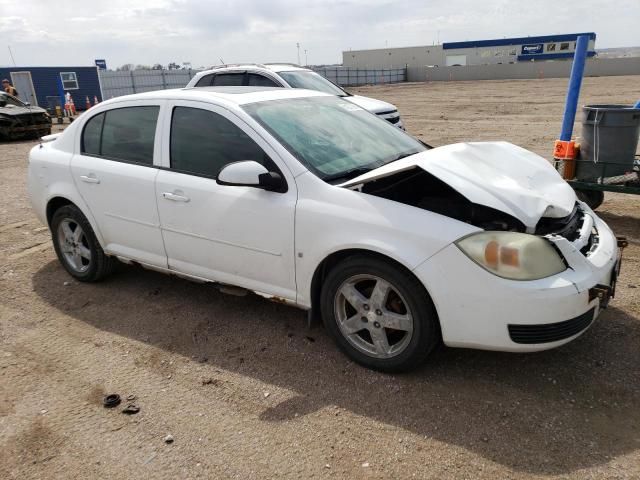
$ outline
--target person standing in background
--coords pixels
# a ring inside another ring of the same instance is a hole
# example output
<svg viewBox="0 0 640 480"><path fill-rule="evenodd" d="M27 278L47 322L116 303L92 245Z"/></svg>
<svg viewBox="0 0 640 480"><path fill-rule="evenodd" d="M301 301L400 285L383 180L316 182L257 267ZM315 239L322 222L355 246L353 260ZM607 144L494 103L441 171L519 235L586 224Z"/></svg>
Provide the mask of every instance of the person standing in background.
<svg viewBox="0 0 640 480"><path fill-rule="evenodd" d="M5 78L5 79L2 80L2 85L5 92L15 97L18 97L18 92L11 84L9 80Z"/></svg>

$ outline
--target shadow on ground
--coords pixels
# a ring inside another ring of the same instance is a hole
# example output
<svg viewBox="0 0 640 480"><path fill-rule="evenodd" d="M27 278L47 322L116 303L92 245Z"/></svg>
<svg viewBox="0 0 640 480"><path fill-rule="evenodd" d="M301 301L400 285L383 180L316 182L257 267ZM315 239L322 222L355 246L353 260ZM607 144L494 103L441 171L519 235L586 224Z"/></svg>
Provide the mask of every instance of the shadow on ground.
<svg viewBox="0 0 640 480"><path fill-rule="evenodd" d="M561 474L601 464L640 448L640 394L638 382L640 375L640 321L622 311L610 306L590 331L568 346L553 351L523 355L440 348L425 366L410 374L390 376L360 368L338 352L320 325L307 329L304 312L250 295L242 298L219 294L214 288L128 267L102 284L62 286L69 278L57 262L50 262L33 275L34 291L52 306L96 328L147 343L210 364L212 372L222 368L297 392L296 396L262 412L261 419L267 422L281 422L332 405L420 435L463 448L518 471L540 474Z"/></svg>

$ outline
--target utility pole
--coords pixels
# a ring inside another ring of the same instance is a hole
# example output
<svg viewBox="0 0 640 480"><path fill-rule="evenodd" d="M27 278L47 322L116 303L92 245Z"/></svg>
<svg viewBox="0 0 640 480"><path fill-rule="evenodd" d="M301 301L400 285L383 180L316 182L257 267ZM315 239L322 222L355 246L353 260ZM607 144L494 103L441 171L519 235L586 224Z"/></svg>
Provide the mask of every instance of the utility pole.
<svg viewBox="0 0 640 480"><path fill-rule="evenodd" d="M296 43L297 51L297 63L299 66L301 62L300 57L300 46L299 42Z"/></svg>
<svg viewBox="0 0 640 480"><path fill-rule="evenodd" d="M16 66L16 64L11 48L9 44L8 46L8 50L12 61L14 66Z"/></svg>
<svg viewBox="0 0 640 480"><path fill-rule="evenodd" d="M305 59L305 66L308 66L308 60L307 53L307 49L304 49Z"/></svg>

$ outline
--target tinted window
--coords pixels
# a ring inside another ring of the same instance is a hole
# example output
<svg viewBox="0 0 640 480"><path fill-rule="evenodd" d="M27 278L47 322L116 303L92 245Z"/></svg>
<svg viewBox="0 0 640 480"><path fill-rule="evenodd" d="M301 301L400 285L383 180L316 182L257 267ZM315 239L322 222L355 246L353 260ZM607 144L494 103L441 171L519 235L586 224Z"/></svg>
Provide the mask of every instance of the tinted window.
<svg viewBox="0 0 640 480"><path fill-rule="evenodd" d="M274 81L267 77L259 74L249 74L248 83L249 86L254 86L277 87L281 87L281 85L276 84Z"/></svg>
<svg viewBox="0 0 640 480"><path fill-rule="evenodd" d="M91 155L100 155L100 143L104 118L104 114L100 114L91 118L85 125L82 138L82 152Z"/></svg>
<svg viewBox="0 0 640 480"><path fill-rule="evenodd" d="M145 106L141 107L128 107L106 111L102 135L100 155L109 158L151 165L153 161L154 140L159 107L155 106Z"/></svg>
<svg viewBox="0 0 640 480"><path fill-rule="evenodd" d="M215 75L212 85L215 86L243 86L245 73L230 73L228 74L219 74Z"/></svg>
<svg viewBox="0 0 640 480"><path fill-rule="evenodd" d="M171 127L170 152L171 158L171 168L182 171L212 177L216 177L223 166L229 163L244 160L254 160L264 165L269 161L262 149L246 134L231 122L225 118L215 113L201 109L185 107L176 107L173 112Z"/></svg>
<svg viewBox="0 0 640 480"><path fill-rule="evenodd" d="M196 87L202 87L211 86L211 83L213 79L214 75L207 75L203 77L197 82Z"/></svg>

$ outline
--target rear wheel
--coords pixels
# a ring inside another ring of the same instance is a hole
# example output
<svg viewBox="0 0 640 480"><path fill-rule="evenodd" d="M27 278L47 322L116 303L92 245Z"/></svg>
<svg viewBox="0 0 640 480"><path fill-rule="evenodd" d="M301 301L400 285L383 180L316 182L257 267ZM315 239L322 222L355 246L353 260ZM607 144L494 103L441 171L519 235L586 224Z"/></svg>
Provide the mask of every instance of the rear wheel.
<svg viewBox="0 0 640 480"><path fill-rule="evenodd" d="M604 201L604 192L599 190L576 190L576 194L579 200L583 201L585 203L593 210L597 209Z"/></svg>
<svg viewBox="0 0 640 480"><path fill-rule="evenodd" d="M58 209L54 214L51 221L51 226L54 248L59 260L68 273L78 280L85 282L92 282L99 281L112 272L116 263L115 259L106 255L102 249L87 219L75 205L67 205Z"/></svg>
<svg viewBox="0 0 640 480"><path fill-rule="evenodd" d="M436 312L430 297L422 285L413 275L401 268L378 258L366 256L355 256L342 261L326 277L321 295L321 309L325 326L341 349L355 361L367 367L383 371L394 372L408 370L422 363L440 340L439 326Z"/></svg>

